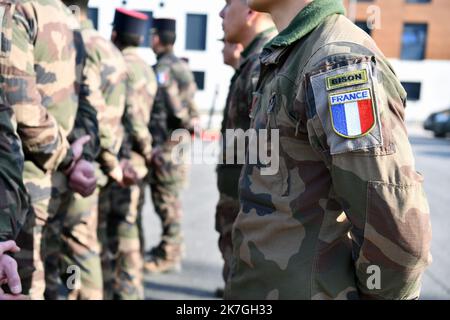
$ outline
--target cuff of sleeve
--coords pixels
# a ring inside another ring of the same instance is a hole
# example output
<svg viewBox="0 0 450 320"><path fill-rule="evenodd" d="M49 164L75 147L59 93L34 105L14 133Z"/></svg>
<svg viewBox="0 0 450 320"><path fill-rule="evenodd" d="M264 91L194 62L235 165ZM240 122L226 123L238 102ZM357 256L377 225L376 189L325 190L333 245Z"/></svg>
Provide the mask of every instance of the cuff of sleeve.
<svg viewBox="0 0 450 320"><path fill-rule="evenodd" d="M73 154L72 149L69 148L63 160L60 164L58 168L58 171L62 171L65 172L70 171L74 164L74 158Z"/></svg>

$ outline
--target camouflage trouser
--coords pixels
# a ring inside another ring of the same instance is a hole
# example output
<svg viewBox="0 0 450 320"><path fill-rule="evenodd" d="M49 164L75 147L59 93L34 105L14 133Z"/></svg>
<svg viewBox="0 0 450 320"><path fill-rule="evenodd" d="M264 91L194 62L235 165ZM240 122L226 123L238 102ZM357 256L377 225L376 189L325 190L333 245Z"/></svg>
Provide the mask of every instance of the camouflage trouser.
<svg viewBox="0 0 450 320"><path fill-rule="evenodd" d="M215 226L216 230L219 234L219 240L218 242L220 251L221 251L224 263L222 274L225 282L227 281L230 269L232 258L233 251L232 240L232 230L233 224L238 214L240 209L239 200L223 193L221 193L220 196L219 201L216 207L216 222Z"/></svg>
<svg viewBox="0 0 450 320"><path fill-rule="evenodd" d="M104 282L104 291L105 299L134 300L140 300L144 299L143 277L143 249L141 245L143 241L142 237L141 210L144 203L144 182L129 188L123 188L115 183L111 183L101 191L99 202L99 208L101 220L100 230L102 245L102 263Z"/></svg>
<svg viewBox="0 0 450 320"><path fill-rule="evenodd" d="M23 289L23 293L30 295L31 299L44 299L45 283L44 262L47 256L51 254L52 248L45 240L43 236L48 230L48 221L51 220L55 221L64 219L68 201L72 194L67 188L67 182L65 176L60 173L56 173L51 176L38 173L37 167L30 171L25 171L24 176L24 181L31 198L31 210L17 239L17 244L23 249L19 253L15 255L19 266L19 273L21 277Z"/></svg>
<svg viewBox="0 0 450 320"><path fill-rule="evenodd" d="M62 280L68 291L68 300L101 300L103 297L103 288L99 241L97 237L98 213L98 209L99 187L91 196L84 198L78 194L72 195L67 204L67 213L63 222L55 221L50 221L48 231L45 235L47 242L52 244L52 254L48 255L46 261L46 297L50 299L56 299L58 295L59 278Z"/></svg>
<svg viewBox="0 0 450 320"><path fill-rule="evenodd" d="M187 173L188 169L187 165L174 163L171 157L172 148L166 146L162 155L162 165L153 167L150 171L149 177L152 200L154 205L155 211L161 220L162 224L162 236L161 241L157 247L152 250L154 255L163 259L176 262L180 261L184 252L183 241L183 237L181 227L182 211L181 202L179 198L182 189L186 183Z"/></svg>

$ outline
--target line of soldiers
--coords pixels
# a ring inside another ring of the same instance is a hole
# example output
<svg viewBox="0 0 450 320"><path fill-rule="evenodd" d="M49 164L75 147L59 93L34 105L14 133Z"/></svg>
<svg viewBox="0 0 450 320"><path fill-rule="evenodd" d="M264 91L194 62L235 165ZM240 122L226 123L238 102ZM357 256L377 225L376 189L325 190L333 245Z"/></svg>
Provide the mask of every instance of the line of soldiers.
<svg viewBox="0 0 450 320"><path fill-rule="evenodd" d="M183 252L183 239L180 223L182 212L179 193L186 179L187 168L174 163L169 155L176 144L170 141L171 131L181 128L192 130L198 123L198 114L194 99L196 88L193 75L186 63L174 55L173 49L176 38L176 21L171 19L154 19L151 31L152 48L157 56L157 63L152 70L139 56L138 49L148 31L148 16L141 13L121 8L116 9L111 40L104 39L94 28L87 15L89 0L0 0L1 41L0 172L0 299L59 299L62 287L68 289L62 295L68 299L144 299L143 270L157 273L179 268ZM149 252L144 253L141 216L146 185L150 185L154 207L164 227L161 242Z"/></svg>
<svg viewBox="0 0 450 320"><path fill-rule="evenodd" d="M430 249L431 235L429 208L423 188L423 178L415 169L413 156L404 121L406 94L390 64L370 37L345 17L345 10L341 0L227 0L220 15L223 20L224 38L224 62L236 70L231 82L221 130L252 129L261 134L250 135L247 146L266 146L269 154L278 156L279 169L275 175L263 174L268 164L259 161L249 164L252 154L247 149L245 165L227 164L217 166L218 185L220 199L216 209L216 229L220 234L219 245L224 261L225 299L418 299L420 292L422 274L431 261ZM235 141L223 141L223 164L228 154L236 155ZM280 33L273 30L274 22Z"/></svg>

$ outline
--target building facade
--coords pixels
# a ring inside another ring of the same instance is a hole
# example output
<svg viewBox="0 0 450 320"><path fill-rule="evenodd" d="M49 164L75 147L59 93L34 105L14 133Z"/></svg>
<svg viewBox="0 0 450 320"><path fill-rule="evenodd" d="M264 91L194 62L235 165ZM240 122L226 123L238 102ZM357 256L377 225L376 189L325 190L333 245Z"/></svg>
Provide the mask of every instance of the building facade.
<svg viewBox="0 0 450 320"><path fill-rule="evenodd" d="M422 121L432 112L450 108L450 0L343 0L348 10L348 17L371 35L392 63L408 94L408 106L406 114L408 121ZM202 116L203 125L215 129L219 127L232 70L222 63L222 44L219 40L223 35L219 13L225 2L220 0L198 0L192 1L172 0L90 0L90 15L103 35L109 38L115 7L122 7L137 10L154 17L169 17L177 19L177 41L174 49L178 56L187 58L196 78L199 89L196 97ZM142 57L150 64L154 64L156 58L148 46L148 38L141 50Z"/></svg>
<svg viewBox="0 0 450 320"><path fill-rule="evenodd" d="M408 94L407 120L414 121L421 121L432 112L450 108L450 0L344 0L349 18L371 35L381 49L390 60Z"/></svg>

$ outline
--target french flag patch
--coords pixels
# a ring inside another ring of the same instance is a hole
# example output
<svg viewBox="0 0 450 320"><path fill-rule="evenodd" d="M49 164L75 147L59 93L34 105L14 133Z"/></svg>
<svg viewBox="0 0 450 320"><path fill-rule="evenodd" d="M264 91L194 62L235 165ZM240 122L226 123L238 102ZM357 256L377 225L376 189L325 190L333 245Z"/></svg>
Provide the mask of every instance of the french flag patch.
<svg viewBox="0 0 450 320"><path fill-rule="evenodd" d="M345 138L358 138L367 135L375 126L376 122L374 105L370 89L363 89L350 92L341 93L332 95L329 96L330 104L330 109L332 126L336 134Z"/></svg>

